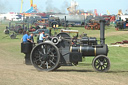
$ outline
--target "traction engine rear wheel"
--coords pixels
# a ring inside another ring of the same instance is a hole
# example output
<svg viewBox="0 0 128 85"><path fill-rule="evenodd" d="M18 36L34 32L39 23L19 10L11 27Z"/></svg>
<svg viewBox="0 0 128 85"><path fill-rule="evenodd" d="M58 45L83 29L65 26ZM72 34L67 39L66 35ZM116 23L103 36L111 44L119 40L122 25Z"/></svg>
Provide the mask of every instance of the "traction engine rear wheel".
<svg viewBox="0 0 128 85"><path fill-rule="evenodd" d="M110 68L110 62L109 58L104 55L100 55L96 56L93 60L92 65L95 70L101 72L107 72Z"/></svg>
<svg viewBox="0 0 128 85"><path fill-rule="evenodd" d="M52 71L56 69L58 67L60 59L60 54L58 49L53 43L49 42L44 42L34 47L31 53L30 60L31 58L31 62L36 69L40 71Z"/></svg>

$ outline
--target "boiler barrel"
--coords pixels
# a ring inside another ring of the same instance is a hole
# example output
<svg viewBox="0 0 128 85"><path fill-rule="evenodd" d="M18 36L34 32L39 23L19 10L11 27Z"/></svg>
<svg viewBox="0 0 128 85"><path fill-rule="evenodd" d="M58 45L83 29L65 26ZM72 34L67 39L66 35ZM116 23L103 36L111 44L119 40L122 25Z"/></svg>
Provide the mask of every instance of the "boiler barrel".
<svg viewBox="0 0 128 85"><path fill-rule="evenodd" d="M107 45L102 45L104 46L75 46L77 47L73 46L75 47L71 46L70 48L70 52L77 52L82 53L82 56L93 56L102 55L106 55L107 57L108 49Z"/></svg>

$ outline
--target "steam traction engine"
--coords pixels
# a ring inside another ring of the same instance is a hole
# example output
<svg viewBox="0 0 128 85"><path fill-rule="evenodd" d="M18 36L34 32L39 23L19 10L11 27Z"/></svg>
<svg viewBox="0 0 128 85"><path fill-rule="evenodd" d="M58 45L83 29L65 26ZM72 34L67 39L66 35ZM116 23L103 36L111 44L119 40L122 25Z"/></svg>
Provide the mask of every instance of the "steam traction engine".
<svg viewBox="0 0 128 85"><path fill-rule="evenodd" d="M104 32L105 21L103 20L101 20L100 23L100 44L97 44L97 39L94 37L88 37L86 36L81 39L71 39L71 37L66 33L59 33L56 37L52 37L51 39L37 45L33 48L30 55L30 59L32 64L37 70L44 71L51 71L55 70L61 66L65 66L74 65L72 64L77 65L79 61L80 62L82 61L82 57L89 56L94 56L92 63L93 68L97 71L104 72L108 71L110 67L110 62L107 56L108 51L108 47L105 43Z"/></svg>

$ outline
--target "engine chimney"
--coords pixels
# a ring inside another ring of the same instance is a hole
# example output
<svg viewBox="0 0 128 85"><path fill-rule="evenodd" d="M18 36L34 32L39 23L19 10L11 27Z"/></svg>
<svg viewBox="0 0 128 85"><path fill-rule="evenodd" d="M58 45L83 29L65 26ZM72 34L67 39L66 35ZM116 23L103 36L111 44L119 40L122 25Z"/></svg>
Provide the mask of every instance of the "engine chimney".
<svg viewBox="0 0 128 85"><path fill-rule="evenodd" d="M65 27L67 27L67 23L66 16L65 17Z"/></svg>
<svg viewBox="0 0 128 85"><path fill-rule="evenodd" d="M101 45L105 44L105 36L104 38L105 34L104 36L105 28L105 20L100 20L100 44L103 44Z"/></svg>

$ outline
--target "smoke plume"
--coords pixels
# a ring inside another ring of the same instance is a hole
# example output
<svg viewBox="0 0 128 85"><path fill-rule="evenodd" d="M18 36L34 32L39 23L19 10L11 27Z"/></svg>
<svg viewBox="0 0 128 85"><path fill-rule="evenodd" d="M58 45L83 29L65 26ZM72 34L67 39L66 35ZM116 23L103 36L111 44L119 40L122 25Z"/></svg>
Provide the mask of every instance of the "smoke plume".
<svg viewBox="0 0 128 85"><path fill-rule="evenodd" d="M67 9L68 5L68 4L67 0L64 1L62 6L59 8L58 8L53 4L53 0L47 0L46 3L46 12L50 12L59 13L65 13ZM57 4L56 3L56 5L57 5Z"/></svg>
<svg viewBox="0 0 128 85"><path fill-rule="evenodd" d="M0 0L0 13L4 13L6 8L2 0Z"/></svg>
<svg viewBox="0 0 128 85"><path fill-rule="evenodd" d="M0 13L5 13L9 11L11 10L9 9L12 9L10 5L9 7L9 3L8 0L0 0ZM7 8L7 6L8 6L8 7Z"/></svg>

